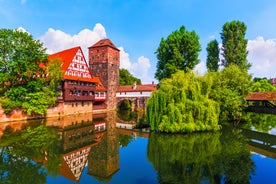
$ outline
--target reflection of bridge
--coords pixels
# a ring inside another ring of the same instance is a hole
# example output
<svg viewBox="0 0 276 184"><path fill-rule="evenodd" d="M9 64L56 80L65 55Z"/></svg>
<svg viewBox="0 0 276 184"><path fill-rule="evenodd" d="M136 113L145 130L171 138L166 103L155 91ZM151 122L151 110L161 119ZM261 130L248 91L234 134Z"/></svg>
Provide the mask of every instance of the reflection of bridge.
<svg viewBox="0 0 276 184"><path fill-rule="evenodd" d="M249 139L248 142L248 147L250 150L272 158L275 158L276 160L276 136L270 134L253 131L245 129L242 129L243 134Z"/></svg>
<svg viewBox="0 0 276 184"><path fill-rule="evenodd" d="M275 104L276 98L276 92L254 92L245 99L247 100L249 105L247 109L246 110L250 112L265 113L272 114L276 114L276 108Z"/></svg>

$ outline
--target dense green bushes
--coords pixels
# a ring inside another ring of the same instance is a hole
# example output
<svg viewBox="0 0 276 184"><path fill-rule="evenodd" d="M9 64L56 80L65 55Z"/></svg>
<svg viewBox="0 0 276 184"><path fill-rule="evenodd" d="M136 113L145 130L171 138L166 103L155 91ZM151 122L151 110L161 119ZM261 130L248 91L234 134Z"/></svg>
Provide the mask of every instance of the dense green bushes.
<svg viewBox="0 0 276 184"><path fill-rule="evenodd" d="M171 78L162 80L159 90L154 91L152 96L147 103L147 116L151 130L174 133L175 132L191 132L196 131L217 130L221 127L218 125L219 111L219 104L208 97L211 91L212 77L210 76L198 76L191 72L185 73L180 71L174 74L173 74Z"/></svg>
<svg viewBox="0 0 276 184"><path fill-rule="evenodd" d="M153 93L147 104L147 118L150 124L151 130L174 133L175 132L187 132L202 131L219 130L219 121L232 121L237 122L241 121L243 109L247 106L245 98L249 94L252 84L251 76L244 70L235 65L230 65L222 71L209 73L204 76L198 76L191 72L185 73L182 71L177 72L170 78L162 80L160 84L160 88Z"/></svg>
<svg viewBox="0 0 276 184"><path fill-rule="evenodd" d="M56 103L57 98L60 94L58 87L60 84L63 73L60 68L61 64L60 60L48 61L47 57L46 50L40 42L34 39L29 33L18 30L0 29L0 95L1 97L0 102L6 114L10 113L14 109L21 109L29 115L35 114L39 114L41 115L46 114L48 108Z"/></svg>

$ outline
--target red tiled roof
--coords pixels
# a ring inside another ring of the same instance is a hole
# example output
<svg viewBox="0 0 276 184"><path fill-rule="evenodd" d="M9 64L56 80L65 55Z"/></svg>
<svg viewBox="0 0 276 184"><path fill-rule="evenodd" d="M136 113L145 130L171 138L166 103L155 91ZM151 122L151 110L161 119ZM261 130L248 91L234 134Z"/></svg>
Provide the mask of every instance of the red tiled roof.
<svg viewBox="0 0 276 184"><path fill-rule="evenodd" d="M109 46L117 50L119 50L112 42L110 39L103 39L101 40L100 40L93 45L88 48L91 48L96 47Z"/></svg>
<svg viewBox="0 0 276 184"><path fill-rule="evenodd" d="M72 48L58 52L48 56L48 59L51 60L58 58L60 58L62 62L62 66L61 69L65 72L72 61L74 57L79 49L80 49L82 53L82 51L80 46L79 46Z"/></svg>
<svg viewBox="0 0 276 184"><path fill-rule="evenodd" d="M75 76L74 76L65 75L61 78L69 80L73 80L87 82L99 83L99 78L95 77L90 78L86 78Z"/></svg>
<svg viewBox="0 0 276 184"><path fill-rule="evenodd" d="M126 92L141 91L153 91L157 89L157 84L145 84L141 85L136 85L136 87L135 89L133 85L125 86L118 86L117 91L118 92Z"/></svg>
<svg viewBox="0 0 276 184"><path fill-rule="evenodd" d="M78 46L73 48L72 48L61 51L48 56L48 57L49 60L53 60L57 58L58 58L61 60L62 64L61 69L65 72L74 58L78 50L80 50L82 54L83 56L83 54L82 50L80 46ZM64 75L63 78L63 79L74 80L86 82L89 82L100 83L100 81L98 77L93 77L91 73L92 78L87 78L75 76ZM85 60L85 57L84 58ZM87 66L88 68L88 65Z"/></svg>
<svg viewBox="0 0 276 184"><path fill-rule="evenodd" d="M271 100L276 101L276 92L254 92L245 99L249 101L251 100L252 101L258 101Z"/></svg>
<svg viewBox="0 0 276 184"><path fill-rule="evenodd" d="M106 91L106 88L104 86L100 81L99 77L94 77L92 78L96 78L94 79L98 81L96 87L96 91Z"/></svg>

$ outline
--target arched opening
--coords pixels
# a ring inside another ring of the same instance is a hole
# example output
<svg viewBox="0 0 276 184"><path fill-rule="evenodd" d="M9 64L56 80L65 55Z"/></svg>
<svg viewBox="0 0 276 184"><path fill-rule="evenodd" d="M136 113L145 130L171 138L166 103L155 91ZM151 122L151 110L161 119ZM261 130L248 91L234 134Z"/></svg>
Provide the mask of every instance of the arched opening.
<svg viewBox="0 0 276 184"><path fill-rule="evenodd" d="M121 110L132 110L133 108L133 102L131 100L125 99L126 100L122 100L118 105L118 109Z"/></svg>

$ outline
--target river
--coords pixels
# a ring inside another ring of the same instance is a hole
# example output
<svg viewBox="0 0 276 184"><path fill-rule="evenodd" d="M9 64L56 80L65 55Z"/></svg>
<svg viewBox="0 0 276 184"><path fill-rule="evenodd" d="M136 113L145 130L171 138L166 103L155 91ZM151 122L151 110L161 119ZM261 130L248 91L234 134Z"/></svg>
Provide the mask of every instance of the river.
<svg viewBox="0 0 276 184"><path fill-rule="evenodd" d="M70 116L57 119L52 119L0 124L1 135L0 144L0 184L31 183L35 184L44 183L52 184L59 183L110 183L118 184L125 183L129 184L182 183L190 184L197 183L276 183L275 173L276 169L276 142L274 116L265 118L251 116L246 125L238 128L234 128L228 125L224 126L220 132L214 132L170 135L166 134L151 133L146 129L137 131L130 129L135 123L131 121L122 120L113 111L106 114L100 114L94 115L90 114ZM256 120L263 123L262 125L256 124Z"/></svg>

